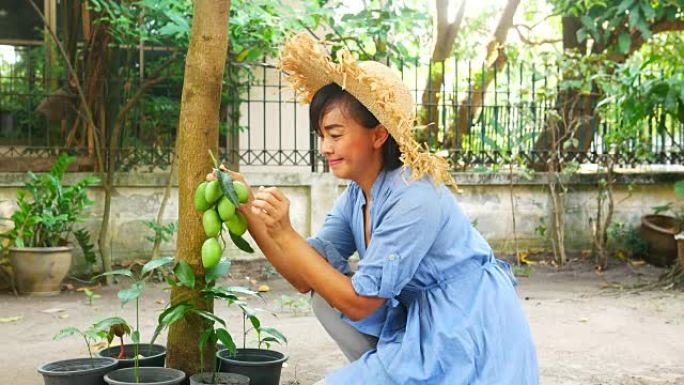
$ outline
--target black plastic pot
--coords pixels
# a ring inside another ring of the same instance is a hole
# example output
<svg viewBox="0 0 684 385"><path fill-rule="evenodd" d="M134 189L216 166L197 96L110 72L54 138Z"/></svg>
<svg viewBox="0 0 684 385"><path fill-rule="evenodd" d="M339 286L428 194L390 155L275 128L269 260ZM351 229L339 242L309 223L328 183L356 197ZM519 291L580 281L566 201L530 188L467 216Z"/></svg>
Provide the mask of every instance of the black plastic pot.
<svg viewBox="0 0 684 385"><path fill-rule="evenodd" d="M55 361L44 364L38 367L38 371L43 377L45 385L106 385L102 377L109 372L116 369L117 364L117 360L111 358L97 357L91 358L80 358Z"/></svg>
<svg viewBox="0 0 684 385"><path fill-rule="evenodd" d="M105 382L110 385L132 385L136 384L157 385L174 385L181 384L185 378L185 373L179 370L170 368L150 367L139 367L139 382L135 382L135 368L126 368L114 370L104 376Z"/></svg>
<svg viewBox="0 0 684 385"><path fill-rule="evenodd" d="M237 349L236 355L231 355L230 350L224 349L216 353L220 361L220 366L219 371L224 372L242 374L250 378L250 385L279 385L282 365L287 359L287 356L279 352L262 349Z"/></svg>
<svg viewBox="0 0 684 385"><path fill-rule="evenodd" d="M218 384L223 385L250 385L250 378L244 375L235 373L218 373ZM214 373L210 372L205 372L196 374L190 377L190 385L213 385Z"/></svg>
<svg viewBox="0 0 684 385"><path fill-rule="evenodd" d="M145 357L139 359L139 367L165 367L166 348L164 346L155 344L139 344L139 354ZM124 347L125 359L118 359L118 368L125 368L134 367L134 344L125 344ZM96 354L100 357L109 357L116 358L119 354L120 350L120 346L111 346L101 350Z"/></svg>

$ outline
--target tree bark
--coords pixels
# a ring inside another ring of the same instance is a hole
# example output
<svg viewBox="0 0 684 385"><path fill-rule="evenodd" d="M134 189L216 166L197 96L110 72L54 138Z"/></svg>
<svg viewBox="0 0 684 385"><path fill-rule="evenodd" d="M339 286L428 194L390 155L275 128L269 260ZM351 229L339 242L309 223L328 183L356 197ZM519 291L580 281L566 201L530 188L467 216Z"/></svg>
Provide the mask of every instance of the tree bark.
<svg viewBox="0 0 684 385"><path fill-rule="evenodd" d="M427 126L427 137L436 139L439 131L439 106L441 86L444 79L444 62L451 54L456 37L459 31L464 17L466 0L462 0L459 7L454 21L450 22L448 19L448 12L449 0L436 0L436 11L434 16L433 51L431 59L431 72L428 76L422 97L422 102L423 108L421 112L420 120L421 124Z"/></svg>
<svg viewBox="0 0 684 385"><path fill-rule="evenodd" d="M192 267L197 278L195 288L177 287L172 290L170 303L175 304L182 300L188 300L200 309L213 311L213 303L200 300L200 291L205 284L203 278L204 273L201 261L201 247L205 237L201 221L201 215L195 211L193 202L194 190L212 166L208 153L209 149L217 154L220 96L228 44L228 26L230 2L225 0L194 1L191 37L186 61L179 124L179 224L176 259L186 261ZM182 370L189 374L213 367L214 360L205 360L205 368L200 368L198 341L204 326L202 319L195 315L189 315L171 325L168 335L167 366ZM204 357L213 357L213 347L207 344Z"/></svg>
<svg viewBox="0 0 684 385"><path fill-rule="evenodd" d="M471 123L480 112L483 105L483 100L489 85L494 78L494 74L502 70L507 60L505 52L505 44L508 32L513 24L513 19L521 0L509 0L506 5L503 11L491 40L487 45L484 68L484 73L481 74L483 80L471 85L471 88L459 104L458 109L458 115L455 130L448 130L456 136L450 139L454 141L454 148L459 149L462 147L463 137L469 129Z"/></svg>

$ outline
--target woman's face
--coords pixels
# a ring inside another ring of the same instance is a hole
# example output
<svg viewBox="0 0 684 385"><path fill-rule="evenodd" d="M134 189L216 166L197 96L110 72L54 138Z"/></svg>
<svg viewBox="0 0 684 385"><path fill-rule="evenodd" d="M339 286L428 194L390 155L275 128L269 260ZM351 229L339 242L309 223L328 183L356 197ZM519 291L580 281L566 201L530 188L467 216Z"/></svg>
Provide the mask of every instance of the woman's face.
<svg viewBox="0 0 684 385"><path fill-rule="evenodd" d="M371 129L365 128L350 117L343 107L334 106L321 118L320 127L321 152L327 159L330 169L337 178L349 179L357 181L369 172L377 171L382 162L381 150L383 144L387 138L387 131L381 126Z"/></svg>

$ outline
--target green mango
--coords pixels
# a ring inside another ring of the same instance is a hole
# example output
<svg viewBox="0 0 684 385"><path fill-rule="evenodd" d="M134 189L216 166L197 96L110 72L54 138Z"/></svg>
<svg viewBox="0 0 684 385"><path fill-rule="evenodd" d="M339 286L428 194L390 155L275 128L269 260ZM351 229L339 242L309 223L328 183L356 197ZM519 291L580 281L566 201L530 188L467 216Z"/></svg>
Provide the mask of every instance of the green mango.
<svg viewBox="0 0 684 385"><path fill-rule="evenodd" d="M222 197L217 206L219 215L222 221L227 221L235 215L236 208L226 196Z"/></svg>
<svg viewBox="0 0 684 385"><path fill-rule="evenodd" d="M199 184L195 192L194 199L194 204L197 211L204 212L210 207L210 203L207 202L205 198L205 191L208 183L206 181Z"/></svg>
<svg viewBox="0 0 684 385"><path fill-rule="evenodd" d="M222 225L222 223L216 210L212 209L209 209L204 212L203 217L203 226L205 233L208 237L213 237L217 236L220 232Z"/></svg>
<svg viewBox="0 0 684 385"><path fill-rule="evenodd" d="M245 184L239 181L233 181L233 186L237 196L240 203L247 203L248 199L249 193L248 189Z"/></svg>
<svg viewBox="0 0 684 385"><path fill-rule="evenodd" d="M237 213L226 222L228 228L231 233L238 236L242 236L246 232L247 228L247 220L241 212L235 212Z"/></svg>
<svg viewBox="0 0 684 385"><path fill-rule="evenodd" d="M221 258L223 251L217 239L212 237L207 239L202 245L201 252L203 267L207 269L215 267L219 262Z"/></svg>
<svg viewBox="0 0 684 385"><path fill-rule="evenodd" d="M209 182L208 183L205 189L205 193L204 195L206 200L210 205L213 204L220 199L223 195L218 181L214 180Z"/></svg>

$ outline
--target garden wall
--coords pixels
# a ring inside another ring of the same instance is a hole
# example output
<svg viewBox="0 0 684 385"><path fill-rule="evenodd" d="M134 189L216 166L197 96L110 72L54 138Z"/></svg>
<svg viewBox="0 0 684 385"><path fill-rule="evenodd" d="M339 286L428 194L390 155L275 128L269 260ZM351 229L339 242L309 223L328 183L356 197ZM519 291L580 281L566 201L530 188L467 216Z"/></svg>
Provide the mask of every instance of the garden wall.
<svg viewBox="0 0 684 385"><path fill-rule="evenodd" d="M131 259L149 257L152 244L144 238L153 234L143 223L156 217L168 175L160 173L122 174L116 174L112 210L112 226L111 243L115 262ZM461 192L456 194L464 210L476 227L492 245L499 255L511 255L514 251L509 175L494 173L456 173ZM293 225L304 237L314 233L322 224L326 214L345 185L331 174L312 173L306 169L291 168L284 171L278 168L271 172L255 171L245 168L242 173L253 186L278 186L292 200L291 212ZM534 253L552 251L549 239L552 207L544 174L538 174L530 179L514 176L512 189L515 201L519 250ZM615 219L637 227L641 214L653 212L652 207L676 201L672 183L684 177L682 173L619 174L615 190ZM564 196L567 246L569 251L575 253L591 249L591 229L596 210L598 175L581 174L563 178L568 191ZM26 175L18 173L0 173L0 218L11 213L16 191L21 186ZM90 212L86 224L96 240L103 204L103 194L101 188L93 188L90 195L98 203ZM164 217L164 223L176 221L178 213L178 187L174 186ZM243 261L260 261L264 256L246 254L230 247L225 253ZM85 267L80 255L76 254L73 267L73 273L83 272ZM162 252L169 255L174 252L175 241L162 244ZM82 178L84 174L75 173L67 175L66 182ZM547 226L546 236L541 236L536 229Z"/></svg>

